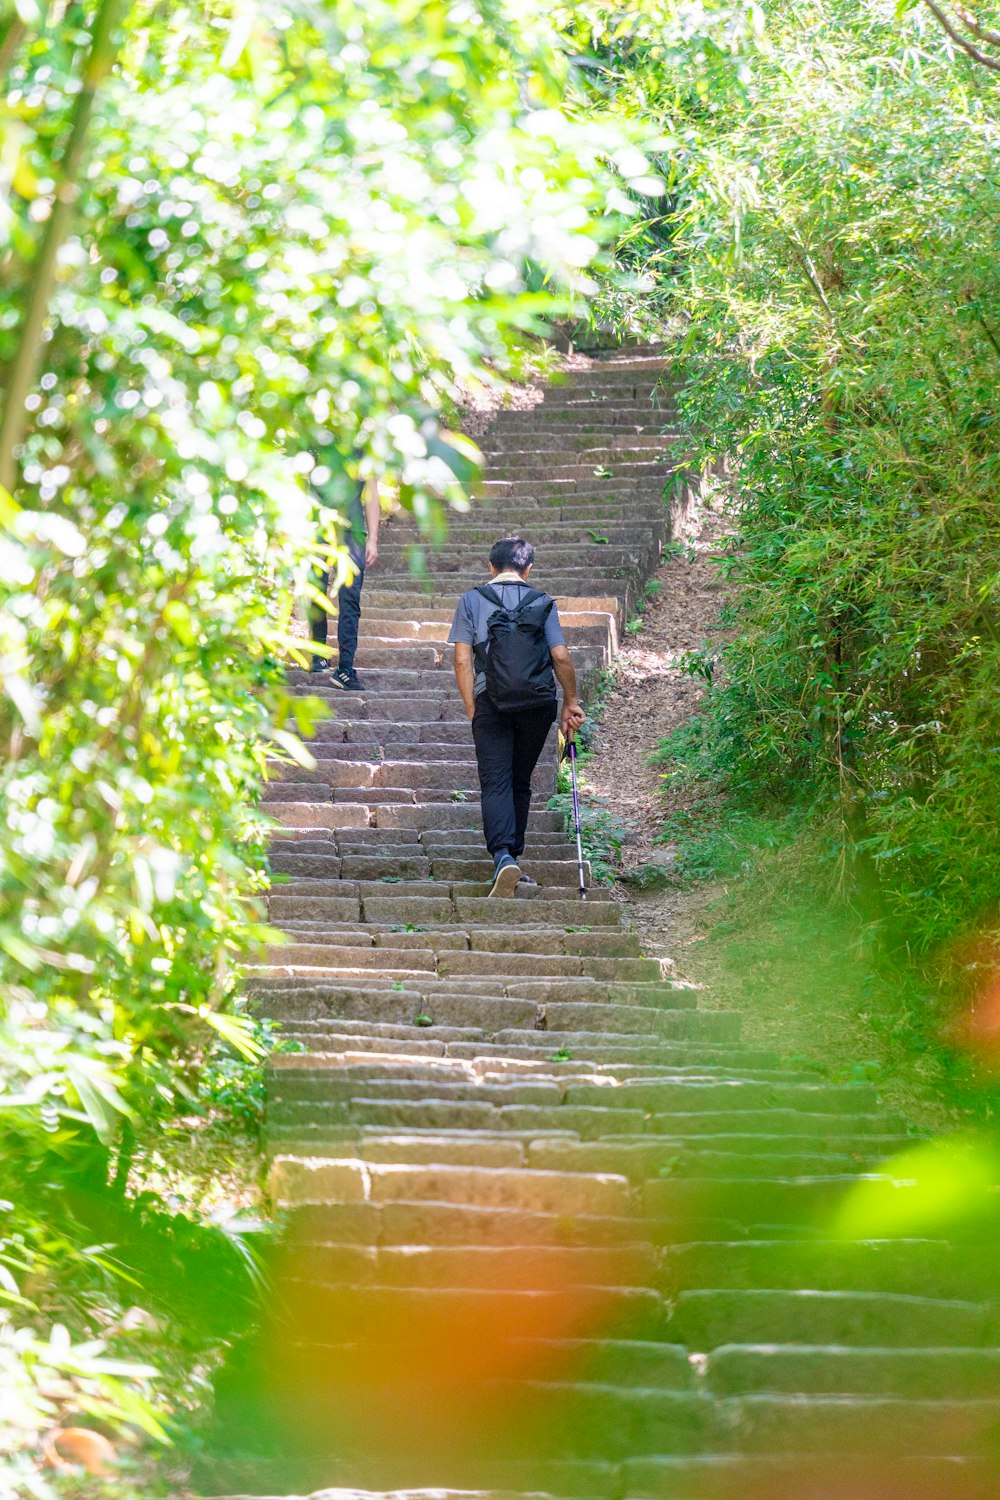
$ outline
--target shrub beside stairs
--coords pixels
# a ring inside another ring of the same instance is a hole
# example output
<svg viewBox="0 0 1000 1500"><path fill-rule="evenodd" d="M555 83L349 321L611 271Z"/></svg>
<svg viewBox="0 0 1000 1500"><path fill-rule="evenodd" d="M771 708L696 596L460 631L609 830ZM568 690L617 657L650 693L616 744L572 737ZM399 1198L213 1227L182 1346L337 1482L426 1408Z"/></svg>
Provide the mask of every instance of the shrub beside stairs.
<svg viewBox="0 0 1000 1500"><path fill-rule="evenodd" d="M695 994L665 982L602 887L578 901L575 855L559 815L545 809L556 782L555 742L539 764L525 867L540 889L511 900L487 900L490 869L480 835L473 750L445 644L454 604L493 540L516 529L538 544L537 582L556 594L578 666L597 668L613 654L620 625L671 532L664 496L672 414L660 358L642 351L574 362L533 409L500 413L489 430L483 498L412 581L413 523L394 518L365 591L359 671L369 690L337 700L315 740L316 771L270 785L270 810L285 825L273 848L272 918L290 937L250 979L260 1008L306 1049L271 1061L266 1125L274 1191L285 1217L265 1318L219 1377L213 1441L195 1476L202 1495L280 1496L330 1490L692 1500L983 1500L998 1493L990 1455L1000 1412L1000 1323L994 1249L987 1234L963 1246L933 1236L848 1243L831 1233L833 1215L858 1178L913 1141L867 1085L837 1083L740 1044L738 1015L697 1008ZM292 673L301 691L317 692L317 679Z"/></svg>

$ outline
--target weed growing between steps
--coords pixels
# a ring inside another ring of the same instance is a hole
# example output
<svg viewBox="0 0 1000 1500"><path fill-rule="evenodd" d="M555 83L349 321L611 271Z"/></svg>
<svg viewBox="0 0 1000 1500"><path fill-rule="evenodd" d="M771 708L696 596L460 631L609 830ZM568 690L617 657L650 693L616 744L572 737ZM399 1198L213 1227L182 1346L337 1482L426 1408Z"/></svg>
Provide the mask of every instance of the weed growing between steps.
<svg viewBox="0 0 1000 1500"><path fill-rule="evenodd" d="M653 577L646 581L634 606L634 613L626 623L626 634L635 635L642 631L646 611L649 604L661 592L663 585L659 578Z"/></svg>

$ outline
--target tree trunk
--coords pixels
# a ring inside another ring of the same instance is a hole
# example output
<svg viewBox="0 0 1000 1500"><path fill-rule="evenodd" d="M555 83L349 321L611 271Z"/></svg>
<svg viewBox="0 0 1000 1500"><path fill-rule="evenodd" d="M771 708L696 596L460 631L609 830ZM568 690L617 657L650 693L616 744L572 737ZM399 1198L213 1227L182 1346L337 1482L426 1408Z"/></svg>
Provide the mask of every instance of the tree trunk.
<svg viewBox="0 0 1000 1500"><path fill-rule="evenodd" d="M57 254L68 233L77 199L87 134L97 91L112 67L115 53L113 37L120 0L100 0L94 20L82 87L78 94L50 217L47 221L27 289L26 310L18 348L6 377L6 395L0 427L0 486L13 491L17 474L15 450L24 437L26 422L25 402L37 374L48 307L55 281Z"/></svg>
<svg viewBox="0 0 1000 1500"><path fill-rule="evenodd" d="M27 29L24 22L15 14L8 24L0 40L0 83L4 80L20 45L26 34Z"/></svg>

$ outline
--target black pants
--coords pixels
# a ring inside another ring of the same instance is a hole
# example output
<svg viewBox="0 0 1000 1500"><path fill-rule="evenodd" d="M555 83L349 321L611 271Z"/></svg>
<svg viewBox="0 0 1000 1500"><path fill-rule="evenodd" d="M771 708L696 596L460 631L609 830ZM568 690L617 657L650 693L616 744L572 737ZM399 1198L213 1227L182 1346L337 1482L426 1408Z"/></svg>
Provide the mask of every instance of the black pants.
<svg viewBox="0 0 1000 1500"><path fill-rule="evenodd" d="M346 670L353 669L358 640L362 588L364 580L365 554L364 544L352 540L345 543L357 570L351 583L343 585L338 592L338 616L337 634L339 653L339 667ZM309 611L310 636L313 642L325 645L327 641L329 614L321 606L311 605ZM329 572L316 573L314 580L318 589L325 594L329 585Z"/></svg>
<svg viewBox="0 0 1000 1500"><path fill-rule="evenodd" d="M518 713L499 713L485 694L477 695L472 727L481 789L482 818L487 846L492 856L505 849L518 859L523 852L531 798L531 777L557 713L555 697L547 706Z"/></svg>

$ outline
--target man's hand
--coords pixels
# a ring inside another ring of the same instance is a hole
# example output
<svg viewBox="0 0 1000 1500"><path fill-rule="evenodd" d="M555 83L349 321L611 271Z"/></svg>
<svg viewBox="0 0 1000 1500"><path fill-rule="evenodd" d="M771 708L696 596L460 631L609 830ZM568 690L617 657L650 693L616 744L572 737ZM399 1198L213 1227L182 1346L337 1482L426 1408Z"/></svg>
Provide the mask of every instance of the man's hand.
<svg viewBox="0 0 1000 1500"><path fill-rule="evenodd" d="M378 558L378 538L381 519L381 505L377 480L370 478L365 482L363 506L367 530L367 538L365 550L365 564L368 568L375 564Z"/></svg>
<svg viewBox="0 0 1000 1500"><path fill-rule="evenodd" d="M578 701L564 698L563 702L560 726L563 735L568 738L582 726L586 718L585 712Z"/></svg>

